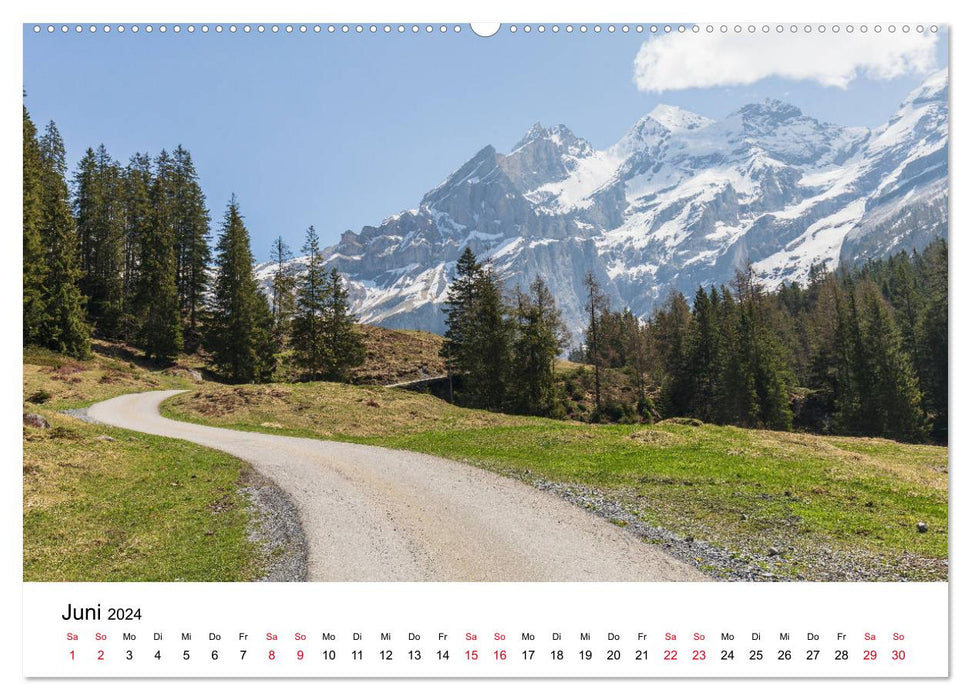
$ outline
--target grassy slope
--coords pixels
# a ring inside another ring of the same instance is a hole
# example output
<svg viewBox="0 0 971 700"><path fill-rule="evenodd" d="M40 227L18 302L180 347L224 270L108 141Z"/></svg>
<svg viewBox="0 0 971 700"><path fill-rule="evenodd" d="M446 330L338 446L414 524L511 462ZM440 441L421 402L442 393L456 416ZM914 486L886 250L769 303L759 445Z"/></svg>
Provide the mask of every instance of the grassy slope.
<svg viewBox="0 0 971 700"><path fill-rule="evenodd" d="M867 567L886 579L902 573L911 578L944 579L947 575L947 449L874 439L824 437L665 421L655 426L592 425L503 415L457 408L429 396L384 388L313 384L205 388L173 398L164 409L172 417L237 428L378 444L452 457L528 480L542 479L589 485L626 504L646 522L721 545L746 557L761 555L770 546L782 549L787 570L814 579L843 578L845 565ZM917 533L917 521L927 522L930 531ZM836 552L838 565L823 553Z"/></svg>
<svg viewBox="0 0 971 700"><path fill-rule="evenodd" d="M184 363L161 371L156 371L141 362L133 351L120 344L95 343L95 352L90 360L79 361L39 348L25 348L23 355L23 394L26 406L40 406L52 410L82 407L122 394L160 389L188 389L195 385Z"/></svg>
<svg viewBox="0 0 971 700"><path fill-rule="evenodd" d="M357 384L384 385L440 376L445 373L445 364L439 353L444 341L443 337L432 333L414 330L396 330L359 323L357 330L362 337L366 352L363 364L351 370L351 382ZM301 369L295 366L295 358L291 349L277 355L278 363L275 375L276 381L287 382L301 381L304 375Z"/></svg>
<svg viewBox="0 0 971 700"><path fill-rule="evenodd" d="M51 429L24 428L23 458L24 579L40 581L118 580L135 581L208 580L247 580L260 576L257 545L248 539L252 516L239 489L247 465L227 455L178 441L88 424L58 412L133 391L194 386L183 367L156 373L129 361L98 355L82 363L41 350L29 349L24 352L24 410L41 414L51 423ZM127 351L121 346L102 347L102 351L125 356Z"/></svg>
<svg viewBox="0 0 971 700"><path fill-rule="evenodd" d="M439 354L444 338L429 332L410 330L395 330L362 324L357 327L363 337L367 352L365 363L353 371L355 383L384 385L445 374L445 362Z"/></svg>

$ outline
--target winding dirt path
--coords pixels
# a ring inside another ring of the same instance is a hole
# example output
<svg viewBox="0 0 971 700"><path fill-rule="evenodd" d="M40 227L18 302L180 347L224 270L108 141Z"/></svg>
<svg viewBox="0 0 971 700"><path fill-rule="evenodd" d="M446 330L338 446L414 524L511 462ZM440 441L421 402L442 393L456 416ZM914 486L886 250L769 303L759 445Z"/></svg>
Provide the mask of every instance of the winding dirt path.
<svg viewBox="0 0 971 700"><path fill-rule="evenodd" d="M299 512L308 547L308 580L323 581L692 581L706 579L698 571L602 519L560 499L515 480L457 462L416 453L369 446L231 430L171 420L159 415L159 404L178 391L156 391L116 397L89 407L88 417L116 427L183 440L219 450L245 460L289 495Z"/></svg>

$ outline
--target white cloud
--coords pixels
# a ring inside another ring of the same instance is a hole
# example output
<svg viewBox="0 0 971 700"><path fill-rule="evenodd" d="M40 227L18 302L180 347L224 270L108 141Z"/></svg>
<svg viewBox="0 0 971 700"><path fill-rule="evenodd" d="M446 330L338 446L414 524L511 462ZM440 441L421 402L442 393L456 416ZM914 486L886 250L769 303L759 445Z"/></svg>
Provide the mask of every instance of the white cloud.
<svg viewBox="0 0 971 700"><path fill-rule="evenodd" d="M857 77L884 80L908 74L922 75L936 69L935 50L938 35L930 32L862 33L808 33L735 34L707 33L703 31L697 34L669 34L643 43L634 61L634 81L640 91L651 92L680 89L750 84L769 77L814 81L822 85L845 88Z"/></svg>

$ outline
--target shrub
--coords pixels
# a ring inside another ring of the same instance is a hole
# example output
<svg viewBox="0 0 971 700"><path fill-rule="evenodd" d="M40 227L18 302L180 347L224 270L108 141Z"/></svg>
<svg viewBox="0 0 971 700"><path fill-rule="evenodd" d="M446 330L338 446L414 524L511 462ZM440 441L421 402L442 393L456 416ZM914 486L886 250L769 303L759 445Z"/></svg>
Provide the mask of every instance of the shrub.
<svg viewBox="0 0 971 700"><path fill-rule="evenodd" d="M34 404L44 404L52 398L52 394L48 391L44 389L39 389L28 397L27 401Z"/></svg>

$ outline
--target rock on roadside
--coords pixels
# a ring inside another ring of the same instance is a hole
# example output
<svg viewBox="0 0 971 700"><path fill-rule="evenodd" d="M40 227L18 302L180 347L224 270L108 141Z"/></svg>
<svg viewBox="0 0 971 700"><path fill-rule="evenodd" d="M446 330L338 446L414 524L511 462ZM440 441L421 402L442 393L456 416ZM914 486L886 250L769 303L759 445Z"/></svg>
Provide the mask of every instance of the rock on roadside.
<svg viewBox="0 0 971 700"><path fill-rule="evenodd" d="M37 428L46 429L50 427L49 422L41 415L35 413L23 412L23 425L25 426Z"/></svg>

